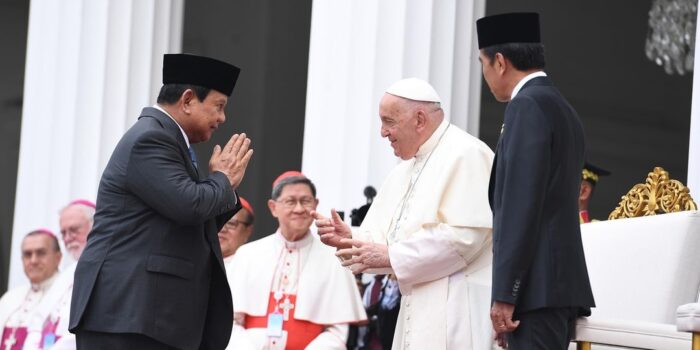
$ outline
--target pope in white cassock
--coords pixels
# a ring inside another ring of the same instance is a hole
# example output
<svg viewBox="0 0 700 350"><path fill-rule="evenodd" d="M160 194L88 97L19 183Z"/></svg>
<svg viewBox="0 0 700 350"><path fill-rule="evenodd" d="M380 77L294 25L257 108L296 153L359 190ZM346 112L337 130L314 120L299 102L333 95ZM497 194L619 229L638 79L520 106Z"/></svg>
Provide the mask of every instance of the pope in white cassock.
<svg viewBox="0 0 700 350"><path fill-rule="evenodd" d="M359 229L352 231L333 210L330 219L314 212L319 235L324 243L339 248L337 255L344 259L342 264L357 272L395 274L402 296L400 311L392 349L490 349L492 345L492 330L489 316L492 250L492 216L487 195L493 152L484 143L445 120L438 94L427 82L414 78L399 81L387 89L380 103L381 135L390 141L396 155L403 160L393 169L385 180Z"/></svg>
<svg viewBox="0 0 700 350"><path fill-rule="evenodd" d="M95 206L93 202L83 199L76 199L61 209L59 219L59 224L64 245L73 260L57 277L55 281L33 313L29 321L27 338L23 350L72 350L76 349L75 335L68 331L68 327L74 275L76 264L85 247L88 235L92 228Z"/></svg>
<svg viewBox="0 0 700 350"><path fill-rule="evenodd" d="M315 185L300 172L292 171L280 175L273 184L272 198L267 202L272 215L279 221L279 229L273 234L257 241L243 245L237 251L227 272L235 308L233 330L228 349L244 350L249 349L345 349L350 324L366 321L366 316L354 278L350 271L341 267L332 249L324 245L309 230L314 220L309 211L316 210L317 203Z"/></svg>
<svg viewBox="0 0 700 350"><path fill-rule="evenodd" d="M0 299L0 326L2 330L2 336L0 344L0 350L19 350L23 349L31 316L56 278L58 267L62 257L59 244L55 234L45 228L29 232L24 238L21 245L22 261L25 274L30 281L30 285L21 286L7 291Z"/></svg>

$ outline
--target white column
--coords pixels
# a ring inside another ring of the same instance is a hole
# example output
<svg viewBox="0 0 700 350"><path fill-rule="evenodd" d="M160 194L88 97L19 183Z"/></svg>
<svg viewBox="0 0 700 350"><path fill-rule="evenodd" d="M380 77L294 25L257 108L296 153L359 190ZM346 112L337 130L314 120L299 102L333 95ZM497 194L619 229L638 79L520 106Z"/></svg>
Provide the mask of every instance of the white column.
<svg viewBox="0 0 700 350"><path fill-rule="evenodd" d="M700 77L697 73L700 68L700 56L696 49L694 59L693 92L692 96L691 117L690 128L687 185L690 190L690 194L694 199L696 203L700 203ZM696 26L696 42L700 35L700 26ZM698 11L698 22L695 23L700 23L700 11Z"/></svg>
<svg viewBox="0 0 700 350"><path fill-rule="evenodd" d="M10 288L26 281L20 258L20 242L26 233L38 227L47 227L58 232L58 210L74 197L95 200L99 179L116 143L127 128L133 124L143 106L153 104L161 84L162 54L172 52L180 52L184 0L32 0L30 6L22 122L9 284ZM71 259L64 253L65 260Z"/></svg>
<svg viewBox="0 0 700 350"><path fill-rule="evenodd" d="M484 14L485 0L468 1L464 0L315 0L312 7L312 14L302 170L317 184L320 201L319 210L325 213L332 207L347 211L364 203L363 189L367 184L378 188L390 169L398 162L388 142L380 137L378 105L384 90L394 81L409 77L417 77L429 81L441 96L446 116L455 124L478 137L481 84L481 76L476 38L475 21Z"/></svg>

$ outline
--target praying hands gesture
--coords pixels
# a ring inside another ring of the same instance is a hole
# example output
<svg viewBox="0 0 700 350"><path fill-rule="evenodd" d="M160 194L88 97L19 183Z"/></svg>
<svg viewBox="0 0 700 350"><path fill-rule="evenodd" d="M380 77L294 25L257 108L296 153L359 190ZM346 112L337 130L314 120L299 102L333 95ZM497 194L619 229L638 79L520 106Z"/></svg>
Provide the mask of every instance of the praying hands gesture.
<svg viewBox="0 0 700 350"><path fill-rule="evenodd" d="M210 172L219 171L225 174L231 184L232 188L237 189L244 176L247 166L252 156L253 151L250 147L251 140L247 138L245 133L239 134L234 134L223 148L218 145L215 146L209 163Z"/></svg>

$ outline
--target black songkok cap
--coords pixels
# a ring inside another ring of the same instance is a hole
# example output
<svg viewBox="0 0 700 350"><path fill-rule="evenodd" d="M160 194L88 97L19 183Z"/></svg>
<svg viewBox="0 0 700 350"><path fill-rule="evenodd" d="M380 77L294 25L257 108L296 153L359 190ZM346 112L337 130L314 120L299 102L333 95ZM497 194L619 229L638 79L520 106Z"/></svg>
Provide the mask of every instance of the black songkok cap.
<svg viewBox="0 0 700 350"><path fill-rule="evenodd" d="M187 54L165 54L163 61L163 84L187 84L200 86L218 91L230 97L240 72L239 68L230 64L221 61L206 57Z"/></svg>
<svg viewBox="0 0 700 350"><path fill-rule="evenodd" d="M479 49L495 45L509 43L540 43L539 13L507 13L480 18L476 23L477 27L478 41Z"/></svg>
<svg viewBox="0 0 700 350"><path fill-rule="evenodd" d="M582 170L582 179L589 182L594 185L598 182L600 176L606 176L611 174L611 172L607 170L594 165L586 161Z"/></svg>

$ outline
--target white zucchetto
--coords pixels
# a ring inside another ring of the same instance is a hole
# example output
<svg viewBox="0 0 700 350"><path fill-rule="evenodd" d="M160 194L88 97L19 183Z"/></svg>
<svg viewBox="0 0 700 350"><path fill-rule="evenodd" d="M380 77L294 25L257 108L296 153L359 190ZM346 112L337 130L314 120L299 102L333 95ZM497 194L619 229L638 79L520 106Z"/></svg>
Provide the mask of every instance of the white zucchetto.
<svg viewBox="0 0 700 350"><path fill-rule="evenodd" d="M433 102L441 103L441 99L433 87L427 82L421 79L415 78L406 78L408 79L403 79L396 82L388 88L385 92L396 96L416 101Z"/></svg>

